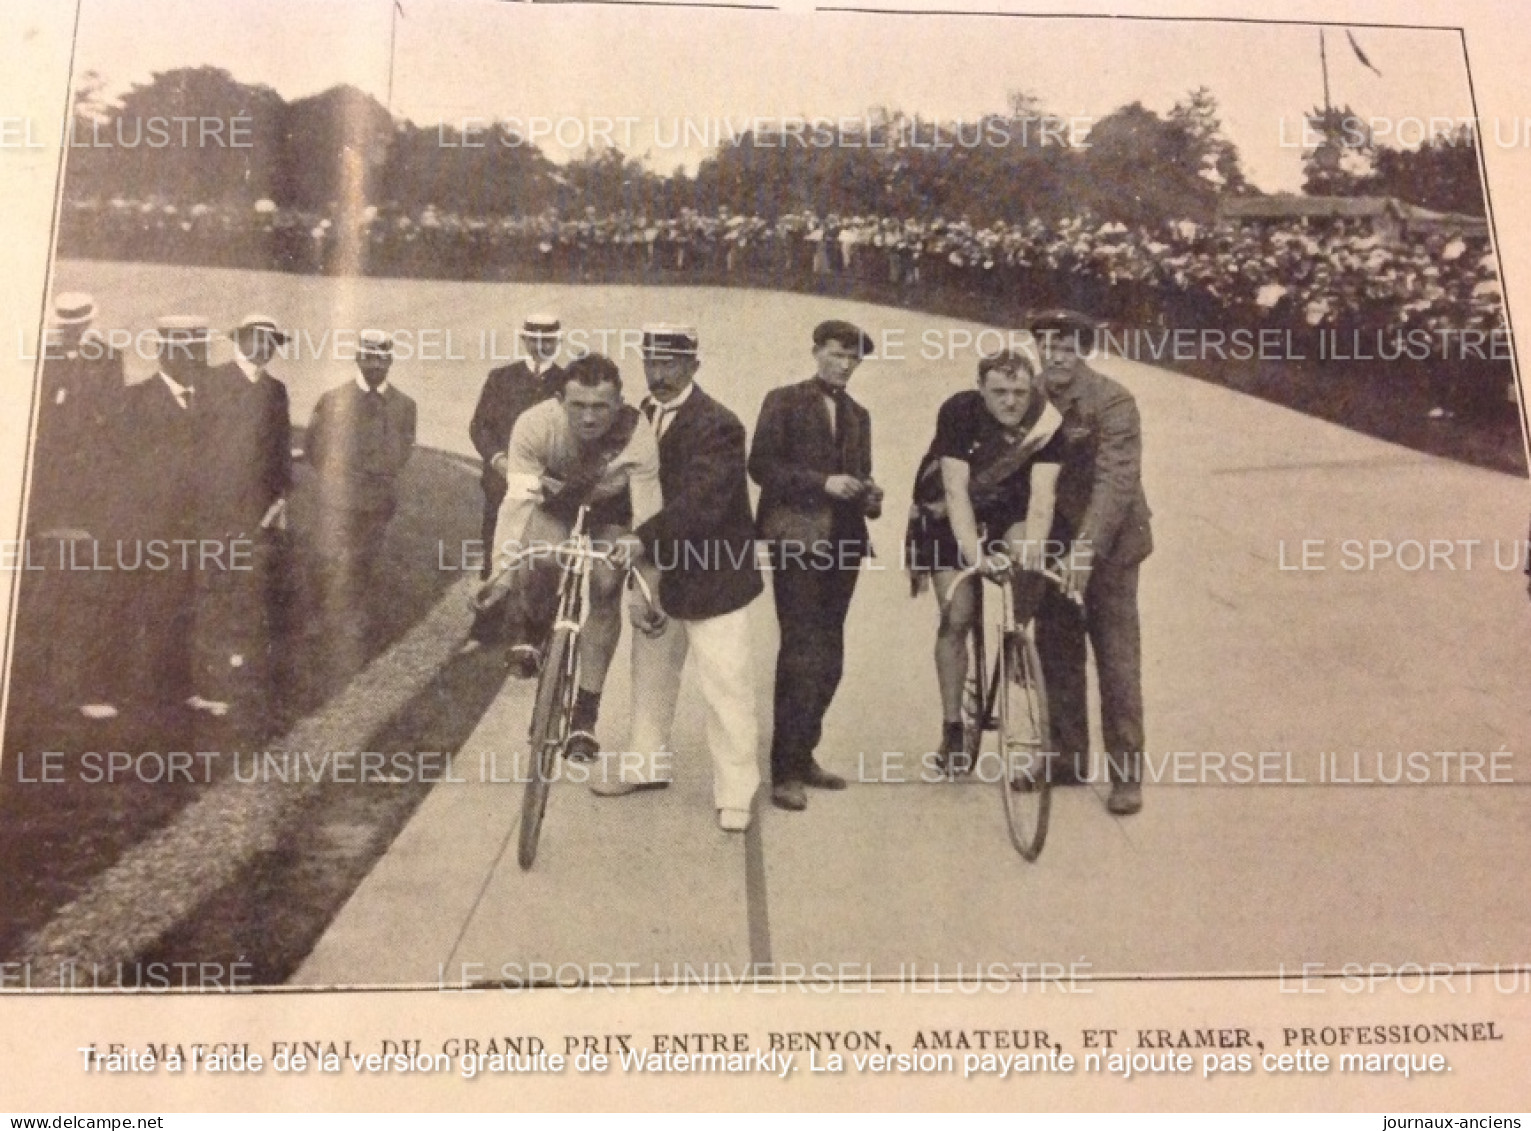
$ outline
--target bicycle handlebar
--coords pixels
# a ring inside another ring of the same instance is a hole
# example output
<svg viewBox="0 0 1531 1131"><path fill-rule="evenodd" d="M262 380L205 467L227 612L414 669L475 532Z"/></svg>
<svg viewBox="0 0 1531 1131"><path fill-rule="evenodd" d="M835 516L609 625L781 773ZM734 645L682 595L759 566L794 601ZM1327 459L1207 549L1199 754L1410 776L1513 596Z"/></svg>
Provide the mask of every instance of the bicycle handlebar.
<svg viewBox="0 0 1531 1131"><path fill-rule="evenodd" d="M528 559L533 559L546 553L548 547L537 546L507 553L502 562L469 599L470 606L476 611L482 611L493 605L496 601L483 601L479 595L489 592L507 574ZM561 569L569 569L566 559L586 560L614 565L614 559L610 551L575 544L558 545L551 554ZM636 568L629 566L627 570L630 581L634 582L647 604L653 609L656 603L650 586Z"/></svg>
<svg viewBox="0 0 1531 1131"><path fill-rule="evenodd" d="M1056 571L1026 566L1011 561L1010 570L1019 569L1027 573L1038 575L1057 588L1071 601L1077 605L1083 607L1083 597L1081 593L1067 591L1064 577ZM948 591L949 594L955 593L957 587L973 576L981 576L995 584L999 584L999 579L986 573L983 565L975 565L958 571ZM942 606L943 613L950 603L950 597Z"/></svg>

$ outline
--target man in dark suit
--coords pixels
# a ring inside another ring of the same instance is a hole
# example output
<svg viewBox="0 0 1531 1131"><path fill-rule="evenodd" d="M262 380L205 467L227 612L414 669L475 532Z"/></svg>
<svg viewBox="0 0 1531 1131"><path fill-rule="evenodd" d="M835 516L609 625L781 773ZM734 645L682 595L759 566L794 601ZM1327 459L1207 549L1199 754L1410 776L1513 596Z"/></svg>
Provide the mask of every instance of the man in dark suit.
<svg viewBox="0 0 1531 1131"><path fill-rule="evenodd" d="M1089 737L1086 691L1086 635L1093 649L1100 690L1103 736L1112 788L1107 807L1113 814L1128 815L1141 810L1141 761L1145 742L1141 680L1141 645L1137 596L1139 565L1153 550L1149 510L1141 480L1142 428L1135 400L1123 386L1094 370L1084 361L1096 347L1096 323L1069 311L1050 311L1033 319L1029 328L1038 341L1049 398L1062 415L1063 457L1058 480L1054 539L1069 544L1062 566L1068 591L1083 596L1083 609L1050 587L1037 614L1037 639L1049 696L1054 747L1062 760L1053 777L1061 784L1089 777Z"/></svg>
<svg viewBox="0 0 1531 1131"><path fill-rule="evenodd" d="M520 335L520 356L507 365L493 369L487 377L470 424L470 437L483 462L481 484L484 495L481 530L483 561L480 578L487 580L495 554L494 545L497 518L507 490L505 474L508 443L516 421L527 408L557 395L562 390L564 370L555 362L561 343L561 324L556 316L535 313L524 320ZM496 642L503 632L505 615L513 615L513 611L496 608L477 614L463 651L474 651L480 646Z"/></svg>
<svg viewBox="0 0 1531 1131"><path fill-rule="evenodd" d="M44 339L36 428L28 496L26 564L44 566L22 609L26 630L18 632L18 650L24 647L43 664L38 677L53 701L95 719L116 717L114 677L122 658L112 653L111 626L121 621L111 602L118 591L105 571L64 569L65 543L72 543L82 561L102 532L104 491L111 474L102 475L101 459L124 403L124 361L92 327L97 308L91 295L72 291L56 297L53 323Z"/></svg>
<svg viewBox="0 0 1531 1131"><path fill-rule="evenodd" d="M201 387L207 370L209 332L205 319L175 315L158 320L158 370L152 378L125 388L120 426L112 429L116 442L103 532L115 544L110 565L117 572L122 598L134 621L133 646L125 661L132 665L133 699L161 725L174 726L184 705L217 714L215 706L197 693L192 651L202 530L200 507L207 471Z"/></svg>
<svg viewBox="0 0 1531 1131"><path fill-rule="evenodd" d="M380 330L363 330L358 340L356 377L327 391L316 405L307 434L307 457L318 475L317 543L322 573L323 626L330 637L335 670L342 677L356 672L365 658L372 611L378 600L374 585L388 527L399 498L398 480L412 453L416 430L416 404L389 381L393 350L392 338Z"/></svg>
<svg viewBox="0 0 1531 1131"><path fill-rule="evenodd" d="M815 328L812 345L818 373L806 381L772 390L763 403L749 459L749 474L762 488L758 519L759 536L771 546L775 603L782 636L776 670L771 758L774 805L794 811L807 807L804 786L835 790L846 788L844 779L821 768L814 758L826 712L843 674L844 625L862 559L871 552L866 519L880 516L883 494L872 478L870 416L845 390L855 367L873 350L871 337L851 323L831 319Z"/></svg>
<svg viewBox="0 0 1531 1131"><path fill-rule="evenodd" d="M250 314L229 333L235 349L233 361L210 370L204 381L204 435L210 455L207 480L201 503L204 531L228 545L238 568L200 572L196 644L199 689L215 704L234 707L249 738L262 738L269 697L269 654L287 497L292 481L289 398L285 384L269 372L269 361L289 339L270 315Z"/></svg>
<svg viewBox="0 0 1531 1131"><path fill-rule="evenodd" d="M713 762L713 797L722 829L743 832L748 826L760 779L755 753L758 739L747 607L764 590L755 558L754 527L748 494L745 430L738 418L693 382L699 366L697 333L688 327L652 326L644 328L642 346L649 394L641 407L657 435L662 509L634 531L645 547L645 574L658 575L657 609L649 609L639 596L632 603L632 618L639 631L632 648L633 723L629 751L591 787L597 795L614 796L669 783L663 772L681 677L688 651L695 655L697 682L708 709L708 743Z"/></svg>

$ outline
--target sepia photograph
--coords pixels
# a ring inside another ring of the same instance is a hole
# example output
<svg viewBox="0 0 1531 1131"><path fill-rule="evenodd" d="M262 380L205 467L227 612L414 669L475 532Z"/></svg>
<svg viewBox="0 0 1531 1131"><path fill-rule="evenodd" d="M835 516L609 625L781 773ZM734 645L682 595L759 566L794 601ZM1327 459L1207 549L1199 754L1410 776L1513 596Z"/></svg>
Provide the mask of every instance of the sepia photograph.
<svg viewBox="0 0 1531 1131"><path fill-rule="evenodd" d="M1531 119L1482 115L1469 39L1442 7L1426 22L770 8L469 0L80 0L72 28L61 138L29 118L0 119L0 151L58 150L45 286L0 329L34 383L17 397L19 511L0 545L8 615L0 786L0 991L72 998L290 991L347 1010L350 993L492 993L505 1009L481 1036L381 1043L399 1057L761 1055L956 1057L1000 1048L1049 1065L1113 1051L1245 1060L1269 1053L1369 1056L1426 1075L1506 1040L1498 1006L1531 993L1531 910L1524 898L1531 593L1527 439L1487 165L1531 144ZM625 1042L521 1034L511 1003L623 992L1061 994L1172 979L1187 996L1110 1037L1027 1022L1018 996L1003 1030L917 1025ZM1429 1011L1311 1027L1191 1008L1200 986L1247 978L1271 993L1429 992L1466 977L1481 993Z"/></svg>

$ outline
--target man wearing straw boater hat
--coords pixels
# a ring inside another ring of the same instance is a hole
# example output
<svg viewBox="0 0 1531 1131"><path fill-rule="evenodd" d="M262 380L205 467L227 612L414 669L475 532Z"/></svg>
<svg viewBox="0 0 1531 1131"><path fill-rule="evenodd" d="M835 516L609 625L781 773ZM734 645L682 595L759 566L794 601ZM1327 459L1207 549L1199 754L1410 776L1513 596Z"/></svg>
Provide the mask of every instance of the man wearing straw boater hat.
<svg viewBox="0 0 1531 1131"><path fill-rule="evenodd" d="M28 558L57 563L64 542L73 542L81 555L100 536L103 513L101 454L110 444L109 432L122 408L123 360L92 327L98 311L93 297L81 291L57 295L50 327L44 337L36 422L27 504ZM39 680L55 703L98 720L117 715L112 677L118 661L102 628L115 592L105 572L49 569L40 574L34 600L23 604L21 614L28 622L18 641L39 643L44 667Z"/></svg>
<svg viewBox="0 0 1531 1131"><path fill-rule="evenodd" d="M484 497L481 531L483 558L480 579L488 578L493 557L497 518L507 490L505 474L508 443L517 418L527 409L560 393L564 371L556 362L562 335L560 320L552 314L534 314L527 316L520 330L518 356L509 364L491 370L482 389L469 429L470 437L483 462L481 485ZM491 609L476 615L464 651L472 651L482 645L497 642L503 630L505 615L515 615L513 610Z"/></svg>
<svg viewBox="0 0 1531 1131"><path fill-rule="evenodd" d="M713 763L713 801L721 829L737 833L747 829L760 779L756 755L758 730L747 608L764 589L756 562L754 528L748 493L745 428L736 416L693 382L699 366L698 334L689 327L657 325L644 328L642 341L645 375L650 390L641 408L657 435L662 509L634 529L660 579L656 611L635 601L631 614L640 632L632 646L633 721L629 749L591 785L597 796L617 796L669 784L661 753L668 750L681 675L689 651L695 658L694 673L708 711L707 740Z"/></svg>
<svg viewBox="0 0 1531 1131"><path fill-rule="evenodd" d="M174 725L187 707L218 715L222 706L199 693L194 670L192 646L201 562L195 553L188 557L173 546L199 542L204 532L200 520L201 499L208 477L204 396L210 333L206 319L178 314L157 320L157 371L151 379L126 387L117 442L108 536L115 540L114 561L134 622L134 642L128 657L134 669L137 702L158 725ZM163 557L155 548L171 547Z"/></svg>
<svg viewBox="0 0 1531 1131"><path fill-rule="evenodd" d="M372 610L381 599L374 581L385 544L386 530L399 502L398 480L414 448L417 413L415 401L392 385L393 340L386 332L370 329L361 331L355 356L358 373L325 393L316 405L307 433L306 454L318 477L317 530L325 627L332 650L332 668L340 676L352 675L365 662Z"/></svg>
<svg viewBox="0 0 1531 1131"><path fill-rule="evenodd" d="M286 525L286 502L292 479L289 401L286 385L269 371L269 362L290 339L271 315L251 313L227 334L235 347L232 361L209 371L205 384L207 416L205 427L210 467L202 505L206 533L238 547L243 568L198 575L202 588L197 631L198 684L214 702L233 704L246 734L260 738L268 704L270 636L277 598L282 536Z"/></svg>

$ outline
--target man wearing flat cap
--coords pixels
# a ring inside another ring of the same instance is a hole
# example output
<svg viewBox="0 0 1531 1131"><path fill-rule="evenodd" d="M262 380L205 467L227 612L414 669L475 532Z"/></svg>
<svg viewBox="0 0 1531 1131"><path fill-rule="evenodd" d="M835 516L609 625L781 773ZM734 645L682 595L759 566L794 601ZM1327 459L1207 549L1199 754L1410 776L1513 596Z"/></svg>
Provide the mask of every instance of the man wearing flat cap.
<svg viewBox="0 0 1531 1131"><path fill-rule="evenodd" d="M383 598L376 583L388 525L398 505L400 477L416 443L416 403L390 381L394 345L390 336L380 330L363 330L354 356L358 371L353 378L327 391L317 403L307 432L306 457L318 475L318 548L322 572L321 587L326 629L330 634L334 671L343 677L354 673L365 662L372 611Z"/></svg>
<svg viewBox="0 0 1531 1131"><path fill-rule="evenodd" d="M749 458L749 474L762 488L757 527L772 553L773 587L781 637L776 669L771 757L773 805L795 811L807 807L805 787L844 790L845 780L821 767L814 756L822 734L822 722L843 674L845 621L863 557L871 553L866 519L879 517L884 493L872 480L870 416L845 390L854 370L872 350L871 336L850 323L833 319L816 326L812 338L817 374L807 380L772 390L763 403Z"/></svg>
<svg viewBox="0 0 1531 1131"><path fill-rule="evenodd" d="M596 795L616 796L667 783L661 772L661 752L668 750L682 671L689 653L695 657L695 679L707 706L707 740L713 763L713 801L722 830L741 833L748 827L759 780L756 749L758 740L748 607L763 590L755 555L755 533L748 492L745 429L737 417L694 382L700 364L698 334L690 327L654 325L643 328L642 351L648 389L641 408L657 436L662 509L635 528L650 564L659 574L657 614L636 597L630 611L639 633L632 646L633 722L628 757L591 784Z"/></svg>
<svg viewBox="0 0 1531 1131"><path fill-rule="evenodd" d="M287 497L292 481L290 410L286 385L267 368L277 350L291 340L272 316L251 313L228 333L235 349L233 360L208 372L205 382L206 434L211 464L203 500L204 527L208 534L238 548L243 568L198 576L202 586L197 635L198 683L211 701L234 705L251 738L258 738L268 707L270 638L275 616Z"/></svg>
<svg viewBox="0 0 1531 1131"><path fill-rule="evenodd" d="M482 389L469 429L471 441L482 458L481 486L484 496L481 529L483 560L480 578L488 578L493 558L497 517L506 493L505 470L509 440L516 421L527 408L556 396L562 387L563 370L556 362L561 343L561 323L554 314L533 314L526 317L520 331L518 357L509 364L491 370ZM504 616L496 609L476 615L465 650L496 642L504 627Z"/></svg>
<svg viewBox="0 0 1531 1131"><path fill-rule="evenodd" d="M1121 816L1141 810L1141 762L1145 742L1141 680L1141 646L1137 594L1139 565L1153 550L1149 510L1141 480L1142 439L1140 417L1134 398L1124 387L1090 367L1085 360L1094 352L1098 327L1091 318L1069 311L1049 311L1032 318L1029 327L1040 351L1049 399L1062 415L1063 453L1057 487L1056 522L1052 538L1070 545L1061 569L1072 592L1083 596L1083 610L1050 586L1037 613L1037 638L1049 695L1052 734L1060 762L1053 779L1061 784L1089 777L1089 735L1086 690L1086 636L1093 650L1100 691L1103 738L1112 788L1107 808Z"/></svg>
<svg viewBox="0 0 1531 1131"><path fill-rule="evenodd" d="M56 297L51 325L45 335L27 506L28 554L56 563L61 542L76 542L82 558L93 539L100 538L105 515L103 490L111 481L101 467L102 452L109 449L125 391L123 360L93 328L97 305L89 294L68 291ZM38 677L53 701L97 719L116 715L113 673L120 668L120 658L111 654L109 623L118 620L110 605L117 590L104 572L49 569L38 578L24 635L43 644L45 671Z"/></svg>
<svg viewBox="0 0 1531 1131"><path fill-rule="evenodd" d="M115 565L122 571L118 580L135 622L135 640L130 659L137 703L163 725L174 725L188 707L213 710L197 683L192 651L200 561L175 551L158 568L150 554L153 546L200 540L204 533L201 510L208 473L203 404L210 334L206 320L195 316L169 316L157 321L158 367L154 377L126 387L120 427L112 429L117 440L105 536L116 543Z"/></svg>

